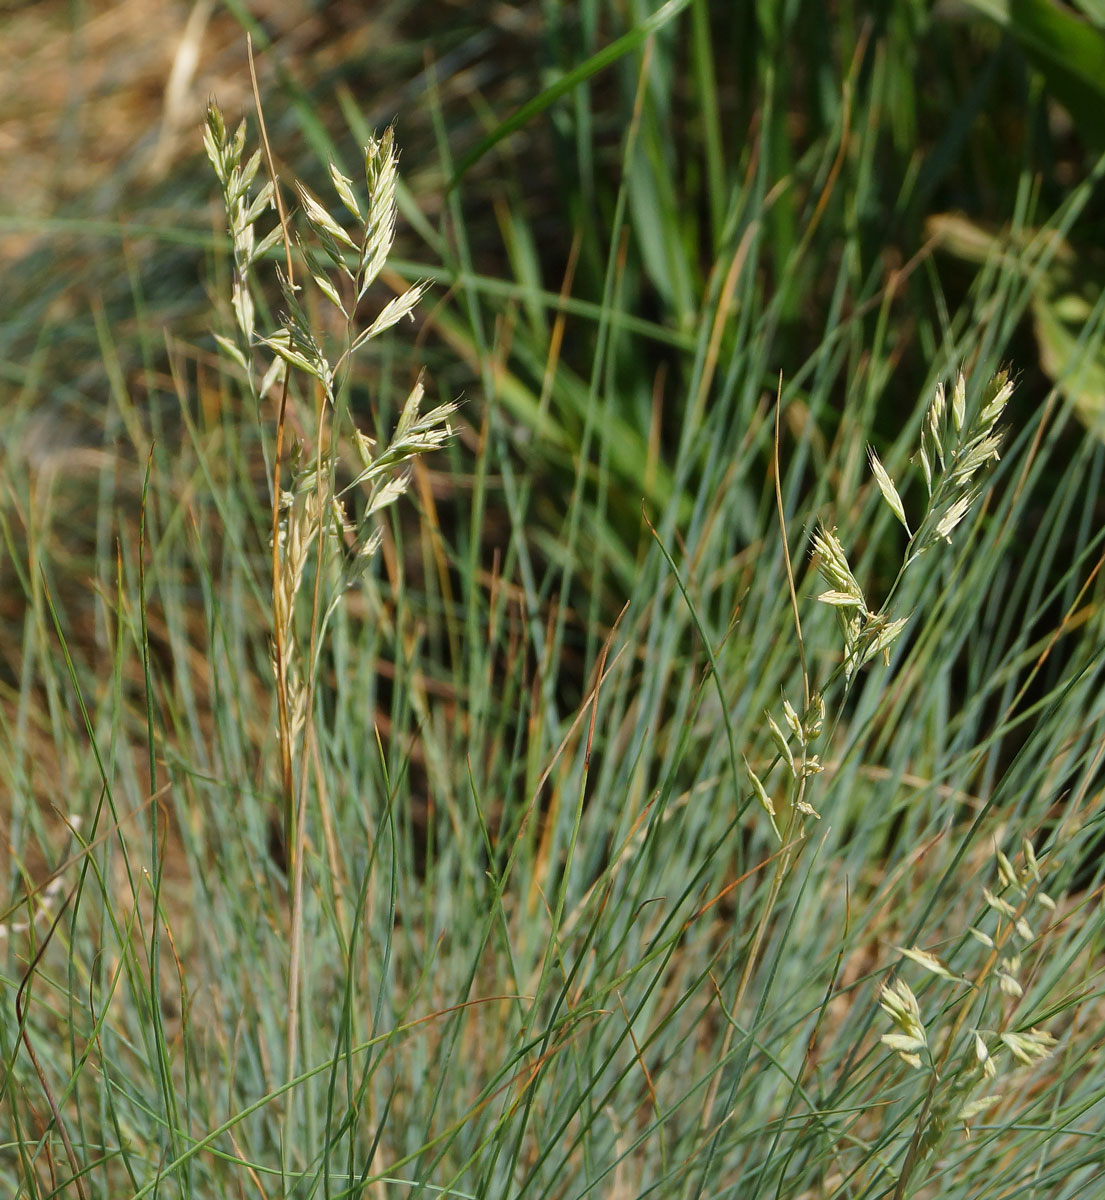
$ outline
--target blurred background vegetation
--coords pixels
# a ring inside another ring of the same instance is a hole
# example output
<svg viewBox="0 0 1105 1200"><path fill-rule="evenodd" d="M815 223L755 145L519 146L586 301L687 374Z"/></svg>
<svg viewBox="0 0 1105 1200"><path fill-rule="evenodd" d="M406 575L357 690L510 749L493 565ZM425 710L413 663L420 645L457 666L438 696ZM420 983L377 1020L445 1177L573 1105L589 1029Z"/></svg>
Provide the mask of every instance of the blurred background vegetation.
<svg viewBox="0 0 1105 1200"><path fill-rule="evenodd" d="M5 310L0 346L5 383L32 414L28 450L44 423L65 443L101 445L89 408L121 388L148 429L179 403L166 379L165 328L200 375L208 347L212 198L196 128L209 93L231 114L250 112L243 30L254 36L274 141L287 169L320 186L327 157L351 168L366 132L398 119L405 175L404 273L436 279L438 304L421 335L441 395L464 396L473 437L487 417L557 494L573 476L586 435L586 394L601 386L612 437L612 492L604 528L589 531L621 573L620 595L640 531L639 499L670 494L668 463L708 398L691 346L706 306L727 305L710 361L728 363L743 320L765 338L758 383L799 378L822 353L830 321L841 365L826 390L862 389L870 372L891 370L908 397L930 376L937 348L962 335L953 323L982 268L1019 270L1025 279L999 332L1030 407L1056 382L1095 420L1097 365L1083 329L1094 324L1101 203L1093 187L1104 44L1094 7L1033 3L671 5L583 4L166 4L18 4L3 17L11 61L1 82L6 165L0 195ZM564 379L543 394L556 293L571 298L557 355ZM596 315L613 287L623 317L608 331ZM531 514L557 539L555 503ZM1033 236L1045 225L1057 230L1046 246ZM892 437L897 415L880 413Z"/></svg>
<svg viewBox="0 0 1105 1200"><path fill-rule="evenodd" d="M523 522L538 557L567 566L556 589L589 626L566 647L576 680L629 591L646 544L640 504L686 517L709 444L702 421L721 393L749 430L737 471L767 474L768 444L754 429L781 372L794 426L817 414L805 488L830 485L819 471L835 439L849 438L848 397L857 397L876 444L897 438L917 396L966 343L1014 367L1020 413L1069 399L1084 428L1098 430L1105 374L1099 353L1102 207L1096 157L1105 47L1097 6L1015 2L851 4L559 3L171 3L18 4L3 15L10 62L0 82L6 169L0 182L0 377L8 394L5 442L54 498L58 596L83 589L104 546L95 497L104 454L172 455L183 388L201 412L219 409L210 315L221 233L198 131L204 101L213 94L232 120L251 111L243 35L253 36L274 145L286 172L321 190L329 158L352 173L367 134L397 120L404 170L398 272L437 284L416 339L395 337L353 384L362 411L387 380L429 363L432 398L463 398L463 443L469 455L488 438L525 477L524 497L507 498L498 480L475 480L464 454L426 484L469 561L488 568L509 524ZM20 678L20 588L7 567L0 648L10 681ZM576 510L566 499L601 476L601 502Z"/></svg>

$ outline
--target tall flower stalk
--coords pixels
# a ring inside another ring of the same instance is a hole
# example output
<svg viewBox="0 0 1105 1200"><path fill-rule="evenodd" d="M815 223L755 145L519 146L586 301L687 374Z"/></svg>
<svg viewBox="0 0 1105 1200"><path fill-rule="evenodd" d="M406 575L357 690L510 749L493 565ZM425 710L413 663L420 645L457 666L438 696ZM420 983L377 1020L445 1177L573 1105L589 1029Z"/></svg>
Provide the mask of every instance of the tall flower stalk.
<svg viewBox="0 0 1105 1200"><path fill-rule="evenodd" d="M348 422L338 401L354 355L413 311L425 289L419 282L388 301L362 329L356 319L385 264L395 238L397 155L392 128L364 148L364 190L331 163L328 171L339 211L345 210L346 224L297 182L299 230L294 231L280 198L270 153L266 153L271 179L257 187L262 150L247 157L245 122L231 134L216 103L208 106L204 145L221 188L234 262L231 304L235 327L232 336L216 335L220 347L241 370L271 452L267 468L270 480L272 591L271 648L279 744L284 843L292 891L291 963L289 974L288 1076L294 1074L302 913L302 890L313 697L321 646L330 616L348 588L362 576L380 544L379 513L408 490L414 459L441 446L451 437L449 418L456 408L447 402L423 414L424 387L421 376L413 385L388 443L382 446ZM283 266L274 269L284 308L275 329L258 330L253 296L259 266L282 244ZM312 325L303 294L306 286L337 314L345 337L335 353ZM293 381L305 384L315 406L313 448L298 431L304 423L290 421L292 406L303 400ZM336 474L339 451L344 445L356 467L352 482L339 490ZM355 488L363 494L362 516L355 522L343 497ZM279 217L271 230L259 236L256 226L275 209ZM315 563L309 605L303 593L312 557ZM265 416L265 404L275 402L275 423ZM297 268L310 282L297 283ZM268 152L262 118L261 139Z"/></svg>

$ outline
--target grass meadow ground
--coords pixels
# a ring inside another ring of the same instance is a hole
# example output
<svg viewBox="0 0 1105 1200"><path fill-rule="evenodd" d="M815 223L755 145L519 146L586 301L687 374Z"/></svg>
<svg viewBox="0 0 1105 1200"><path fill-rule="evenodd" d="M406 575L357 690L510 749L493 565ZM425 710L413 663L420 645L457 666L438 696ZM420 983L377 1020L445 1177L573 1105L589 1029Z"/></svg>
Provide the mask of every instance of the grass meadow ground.
<svg viewBox="0 0 1105 1200"><path fill-rule="evenodd" d="M0 1194L23 1198L641 1197L828 1200L1105 1197L1103 1025L1105 456L1099 109L1105 38L1096 4L711 5L703 1L388 6L121 3L82 10L42 3L1 18L30 75L10 91L19 168L2 190L0 602ZM253 37L262 127L244 46ZM57 100L55 137L33 121Z"/></svg>

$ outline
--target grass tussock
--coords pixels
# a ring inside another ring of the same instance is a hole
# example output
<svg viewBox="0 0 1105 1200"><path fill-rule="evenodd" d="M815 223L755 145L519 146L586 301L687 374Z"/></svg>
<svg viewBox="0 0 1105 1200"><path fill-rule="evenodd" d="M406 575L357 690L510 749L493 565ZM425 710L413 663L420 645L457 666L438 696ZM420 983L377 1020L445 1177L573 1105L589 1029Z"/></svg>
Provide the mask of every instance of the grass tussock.
<svg viewBox="0 0 1105 1200"><path fill-rule="evenodd" d="M439 141L440 228L420 214L399 170L395 127L372 131L348 108L349 135L292 184L262 117L236 125L210 102L202 138L218 199L208 239L209 333L144 342L144 407L135 402L109 322L100 325L104 372L115 381L93 438L44 441L26 378L5 434L0 719L8 895L0 916L0 1188L18 1197L774 1197L783 1200L1092 1195L1101 1177L1101 946L1103 446L1086 420L1085 367L1037 405L1038 375L1011 369L1021 315L1040 303L1022 257L994 256L958 295L945 294L934 266L908 315L899 301L922 267L882 275L862 214L882 202L879 163L909 110L891 55L918 42L910 23L859 30L812 114L808 152L788 154L792 126L768 73L759 81L760 140L727 157L722 129L742 98L721 83L707 5L671 6L633 23L613 52L588 56L586 23L558 30L579 61L534 100L582 167L569 237L528 217L510 135L526 123L482 111L483 134ZM1047 209L1038 195L1010 241L1044 271L1049 246L1067 243L1088 188ZM601 83L626 106L617 130L591 122L584 84L614 63L624 75ZM924 228L932 173L905 171L895 219ZM503 156L502 195L473 202L494 153ZM1089 316L1079 335L1084 360L1105 337ZM765 26L761 61L787 64ZM405 223L419 261L396 258ZM816 39L797 42L810 65L824 57ZM690 58L669 36L685 18ZM926 170L955 159L940 141Z"/></svg>

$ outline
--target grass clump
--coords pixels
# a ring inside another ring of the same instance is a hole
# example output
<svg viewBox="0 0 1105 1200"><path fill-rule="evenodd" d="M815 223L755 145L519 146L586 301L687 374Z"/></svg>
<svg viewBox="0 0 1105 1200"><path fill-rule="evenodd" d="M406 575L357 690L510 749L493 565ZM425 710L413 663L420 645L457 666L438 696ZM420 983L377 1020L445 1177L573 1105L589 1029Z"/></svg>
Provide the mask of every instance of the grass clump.
<svg viewBox="0 0 1105 1200"><path fill-rule="evenodd" d="M178 440L154 439L122 397L102 421L131 432L95 465L94 637L83 655L76 607L47 486L7 447L4 534L26 608L21 665L2 701L14 898L5 912L1 1183L15 1196L618 1196L832 1198L1087 1194L1099 1172L1100 886L1103 541L1092 485L1105 471L1102 444L1074 436L1064 407L1028 404L1002 368L1026 297L1023 272L999 261L954 302L934 288L905 328L890 284L868 268L865 204L875 202L878 114L907 108L885 63L902 31L879 35L868 71L858 43L839 109L820 114L817 153L790 157L788 114L764 79L765 157L726 162L705 6L693 6L693 89L703 107L704 205L684 203L692 174L673 170L678 5L662 7L619 45L631 102L613 154L589 157L587 97L562 116L573 154L596 169L579 216L579 271L597 290L551 289L523 204L494 205L512 275L497 278L474 251L471 182L442 137L439 177L452 182L438 229L417 210L397 173L394 134L350 127L365 152L335 145L287 212L263 125L260 152L211 105L204 138L222 197L209 268L220 287L218 351L169 341L164 402L178 405ZM409 369L402 339L429 277L450 285L417 328L429 373ZM469 366L469 403L422 409L458 360ZM421 237L419 261L389 261L400 207ZM491 130L461 162L485 160L516 126L480 109ZM824 306L795 307L807 282Z"/></svg>

